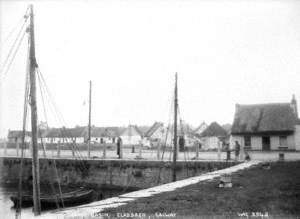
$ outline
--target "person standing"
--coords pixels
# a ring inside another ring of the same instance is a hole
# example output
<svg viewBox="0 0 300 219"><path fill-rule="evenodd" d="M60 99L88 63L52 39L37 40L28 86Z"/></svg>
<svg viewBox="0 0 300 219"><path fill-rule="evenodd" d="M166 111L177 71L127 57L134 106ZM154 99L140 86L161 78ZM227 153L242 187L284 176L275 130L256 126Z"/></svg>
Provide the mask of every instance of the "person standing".
<svg viewBox="0 0 300 219"><path fill-rule="evenodd" d="M238 160L239 158L240 151L240 147L241 147L238 141L235 141L235 159Z"/></svg>
<svg viewBox="0 0 300 219"><path fill-rule="evenodd" d="M121 157L121 149L122 139L119 137L118 136L117 143L117 153L119 160Z"/></svg>
<svg viewBox="0 0 300 219"><path fill-rule="evenodd" d="M226 153L227 155L226 159L228 162L231 158L231 153L229 143L226 143L225 148Z"/></svg>

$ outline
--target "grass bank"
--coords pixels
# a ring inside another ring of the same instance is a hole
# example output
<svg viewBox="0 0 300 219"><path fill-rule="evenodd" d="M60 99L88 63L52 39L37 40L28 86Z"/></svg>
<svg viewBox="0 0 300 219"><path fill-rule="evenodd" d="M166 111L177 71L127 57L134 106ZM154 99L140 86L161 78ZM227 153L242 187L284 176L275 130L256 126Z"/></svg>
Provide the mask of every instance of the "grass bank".
<svg viewBox="0 0 300 219"><path fill-rule="evenodd" d="M167 216L159 218L170 218L170 213L176 213L177 218L278 218L300 218L300 161L295 162L281 162L272 163L268 166L260 165L254 168L241 171L232 175L233 188L216 188L220 179L216 179L209 182L203 182L182 188L172 192L168 192L156 195L152 197L142 198L130 203L125 206L121 206L115 209L108 209L104 212L107 213L112 217L117 215L117 213L140 213L157 218L161 215Z"/></svg>

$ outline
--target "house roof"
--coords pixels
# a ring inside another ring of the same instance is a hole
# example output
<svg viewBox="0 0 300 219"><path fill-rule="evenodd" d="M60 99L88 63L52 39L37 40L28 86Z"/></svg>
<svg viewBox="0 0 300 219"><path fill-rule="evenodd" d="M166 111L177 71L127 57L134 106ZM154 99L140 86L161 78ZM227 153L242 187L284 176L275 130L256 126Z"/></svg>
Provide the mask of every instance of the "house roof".
<svg viewBox="0 0 300 219"><path fill-rule="evenodd" d="M214 136L219 137L225 137L227 134L226 130L222 127L216 122L212 122L201 134L200 136L203 137L210 137Z"/></svg>
<svg viewBox="0 0 300 219"><path fill-rule="evenodd" d="M133 125L129 125L128 127L123 130L120 134L122 136L133 136L137 135L142 136L143 134L143 132L137 127L139 126Z"/></svg>
<svg viewBox="0 0 300 219"><path fill-rule="evenodd" d="M199 135L209 126L204 122L203 122L193 131L195 135L196 134L200 134Z"/></svg>
<svg viewBox="0 0 300 219"><path fill-rule="evenodd" d="M117 127L93 127L91 130L91 136L94 137L117 137L119 132L119 128Z"/></svg>
<svg viewBox="0 0 300 219"><path fill-rule="evenodd" d="M299 120L291 107L290 103L274 103L270 104L264 104L242 105L237 105L233 124L231 134L254 133L275 132L290 131L294 131L295 125Z"/></svg>
<svg viewBox="0 0 300 219"><path fill-rule="evenodd" d="M158 128L163 127L163 123L159 122L155 122L148 130L145 134L145 137L151 137L155 132Z"/></svg>
<svg viewBox="0 0 300 219"><path fill-rule="evenodd" d="M22 135L23 131L19 130L9 130L8 134L8 138L18 138L22 137ZM27 131L25 131L25 136L31 136L31 132Z"/></svg>
<svg viewBox="0 0 300 219"><path fill-rule="evenodd" d="M226 131L228 135L230 135L232 126L231 124L226 124L222 125L222 128L226 130L224 131Z"/></svg>

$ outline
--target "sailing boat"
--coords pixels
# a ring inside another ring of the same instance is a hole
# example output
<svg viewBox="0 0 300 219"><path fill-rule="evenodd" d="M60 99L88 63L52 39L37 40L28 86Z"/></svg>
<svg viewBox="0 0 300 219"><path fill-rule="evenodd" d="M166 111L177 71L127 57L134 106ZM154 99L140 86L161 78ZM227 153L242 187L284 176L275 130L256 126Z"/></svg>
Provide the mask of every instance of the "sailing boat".
<svg viewBox="0 0 300 219"><path fill-rule="evenodd" d="M30 21L29 26L27 30L29 34L29 43L28 70L30 84L28 85L28 89L25 89L25 102L23 124L23 133L25 132L26 122L26 116L27 102L26 104L27 92L30 96L31 116L32 147L32 179L33 195L25 195L21 194L20 190L22 183L22 177L20 177L19 190L19 195L10 197L14 203L20 210L23 201L25 205L26 204L33 204L33 211L35 215L39 215L41 212L41 206L47 206L58 203L63 206L66 205L85 202L91 199L93 195L93 190L89 190L82 188L78 190L66 193L62 193L60 188L60 195L48 195L40 193L40 181L39 168L38 145L38 136L37 113L36 88L36 75L38 67L35 54L34 22L33 5L29 5L29 16L26 11L25 18L29 17ZM22 176L22 167L23 157L22 155L21 160L20 176ZM24 141L24 134L23 139Z"/></svg>

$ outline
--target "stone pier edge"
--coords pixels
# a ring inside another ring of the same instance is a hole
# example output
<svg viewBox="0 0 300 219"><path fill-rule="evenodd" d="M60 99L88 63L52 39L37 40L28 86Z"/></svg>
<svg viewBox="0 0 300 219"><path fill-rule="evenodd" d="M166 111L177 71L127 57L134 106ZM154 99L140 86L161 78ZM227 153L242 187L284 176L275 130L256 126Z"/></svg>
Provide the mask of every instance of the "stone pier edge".
<svg viewBox="0 0 300 219"><path fill-rule="evenodd" d="M41 219L54 219L52 218L61 219L89 218L102 218L95 216L100 213L105 209L111 208L115 208L136 200L140 198L149 197L160 193L173 191L177 189L204 181L211 180L215 178L219 177L225 174L230 174L244 169L249 168L261 163L261 161L251 161L243 163L227 168L203 174L199 176L193 177L186 179L145 189L129 193L99 201L80 206L68 208L62 211L50 212L45 213L37 217Z"/></svg>

